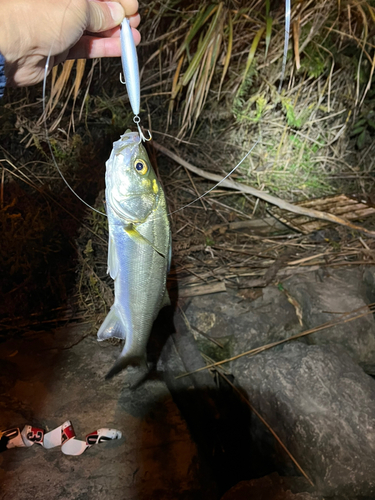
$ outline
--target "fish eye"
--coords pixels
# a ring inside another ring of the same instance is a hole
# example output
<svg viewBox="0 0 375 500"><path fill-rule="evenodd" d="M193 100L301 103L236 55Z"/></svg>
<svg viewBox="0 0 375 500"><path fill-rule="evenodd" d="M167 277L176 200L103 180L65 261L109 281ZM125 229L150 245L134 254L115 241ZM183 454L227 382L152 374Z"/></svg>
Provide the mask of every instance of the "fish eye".
<svg viewBox="0 0 375 500"><path fill-rule="evenodd" d="M134 166L136 170L139 174L144 175L147 173L148 169L148 167L145 161L141 159L136 159L134 163Z"/></svg>

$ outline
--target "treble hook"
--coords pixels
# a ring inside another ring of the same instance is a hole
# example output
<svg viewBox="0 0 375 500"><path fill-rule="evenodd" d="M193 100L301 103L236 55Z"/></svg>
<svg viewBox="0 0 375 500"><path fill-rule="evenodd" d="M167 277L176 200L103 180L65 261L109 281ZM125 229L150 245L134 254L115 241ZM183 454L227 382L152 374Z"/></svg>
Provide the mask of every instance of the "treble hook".
<svg viewBox="0 0 375 500"><path fill-rule="evenodd" d="M126 83L125 77L124 79L121 72L120 71L119 79L121 84L125 85Z"/></svg>
<svg viewBox="0 0 375 500"><path fill-rule="evenodd" d="M146 138L146 137L143 133L140 126L140 119L138 115L135 115L133 119L134 123L137 125L140 138L139 144L140 143L143 141L149 141L152 139L152 135L149 129L148 132L148 136L150 137Z"/></svg>

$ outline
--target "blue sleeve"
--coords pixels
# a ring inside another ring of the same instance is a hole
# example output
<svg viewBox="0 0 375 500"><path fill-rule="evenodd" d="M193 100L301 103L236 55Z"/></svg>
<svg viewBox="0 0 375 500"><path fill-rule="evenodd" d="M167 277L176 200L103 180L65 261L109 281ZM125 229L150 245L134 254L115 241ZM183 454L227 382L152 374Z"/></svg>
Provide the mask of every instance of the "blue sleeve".
<svg viewBox="0 0 375 500"><path fill-rule="evenodd" d="M4 69L5 65L5 60L4 56L0 53L0 98L2 98L4 94L4 90L6 83L6 78Z"/></svg>

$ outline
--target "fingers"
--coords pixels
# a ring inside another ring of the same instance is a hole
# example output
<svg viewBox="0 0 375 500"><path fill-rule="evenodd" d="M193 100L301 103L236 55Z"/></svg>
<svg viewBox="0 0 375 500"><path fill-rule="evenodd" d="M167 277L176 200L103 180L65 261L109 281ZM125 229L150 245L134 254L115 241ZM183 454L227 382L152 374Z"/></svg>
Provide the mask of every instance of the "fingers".
<svg viewBox="0 0 375 500"><path fill-rule="evenodd" d="M122 21L125 14L129 18L133 36L136 45L140 44L141 36L137 29L136 29L140 23L140 16L138 13L138 0L123 0L110 2L102 0L88 0L89 9L88 22L85 32L98 33L98 35L85 34L81 38L69 51L67 59L91 58L110 57L117 57L121 56L120 37L120 29L119 25Z"/></svg>
<svg viewBox="0 0 375 500"><path fill-rule="evenodd" d="M130 25L132 28L136 28L139 26L140 22L141 19L139 14L136 11L136 13L130 16L127 15L128 18L129 16Z"/></svg>
<svg viewBox="0 0 375 500"><path fill-rule="evenodd" d="M116 27L99 33L98 36L102 37L106 37L110 38L118 36L119 38L120 34L120 27L118 26ZM140 22L140 16L141 15L137 14L129 18L131 28L136 28L139 26ZM137 46L139 42L138 35L139 34L137 30L133 30L133 37L135 32L135 42Z"/></svg>
<svg viewBox="0 0 375 500"><path fill-rule="evenodd" d="M100 1L90 0L87 2L88 10L88 16L86 30L92 32L102 32L113 28L119 25L125 16L130 17L130 16L134 17L133 23L137 22L136 18L140 16L137 15L138 5L138 1L136 0L106 1ZM131 24L134 28L138 25Z"/></svg>
<svg viewBox="0 0 375 500"><path fill-rule="evenodd" d="M70 49L67 59L93 58L110 57L121 57L121 48L119 34L114 32L113 36L104 38L87 35L82 36L78 43ZM132 28L132 32L136 45L138 45L141 38L140 34L137 29Z"/></svg>
<svg viewBox="0 0 375 500"><path fill-rule="evenodd" d="M125 15L128 17L133 16L138 12L138 0L120 0L120 2L122 5L125 11Z"/></svg>
<svg viewBox="0 0 375 500"><path fill-rule="evenodd" d="M86 29L91 32L101 32L113 28L121 23L122 20L125 16L125 11L121 4L117 2L106 2L90 1L87 3L88 9L88 16Z"/></svg>

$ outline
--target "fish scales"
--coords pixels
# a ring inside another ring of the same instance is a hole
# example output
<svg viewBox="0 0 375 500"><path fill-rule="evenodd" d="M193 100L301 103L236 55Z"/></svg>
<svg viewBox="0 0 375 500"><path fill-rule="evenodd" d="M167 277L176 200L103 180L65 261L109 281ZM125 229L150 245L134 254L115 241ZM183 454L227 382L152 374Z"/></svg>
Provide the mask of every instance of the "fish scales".
<svg viewBox="0 0 375 500"><path fill-rule="evenodd" d="M139 142L138 133L127 131L114 145L110 158L106 164L106 201L109 229L108 272L114 280L115 296L114 304L98 332L98 339L103 340L113 337L125 339L125 345L119 359L105 378L110 378L127 366L146 363L146 348L152 325L162 306L168 303L168 297L166 289L166 277L170 261L171 237L165 197L161 186L156 177L144 148ZM142 172L141 167L146 169L146 173Z"/></svg>

